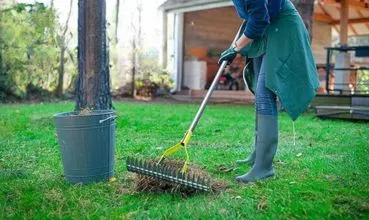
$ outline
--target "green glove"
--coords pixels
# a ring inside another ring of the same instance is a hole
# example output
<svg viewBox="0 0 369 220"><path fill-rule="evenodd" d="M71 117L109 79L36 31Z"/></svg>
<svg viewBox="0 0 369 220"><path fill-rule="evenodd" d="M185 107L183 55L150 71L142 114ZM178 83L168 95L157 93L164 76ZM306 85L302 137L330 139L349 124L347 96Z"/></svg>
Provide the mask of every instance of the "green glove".
<svg viewBox="0 0 369 220"><path fill-rule="evenodd" d="M231 64L235 58L238 52L236 51L235 51L234 47L231 47L222 53L220 58L218 62L219 65L221 65L223 61L227 61L227 64Z"/></svg>

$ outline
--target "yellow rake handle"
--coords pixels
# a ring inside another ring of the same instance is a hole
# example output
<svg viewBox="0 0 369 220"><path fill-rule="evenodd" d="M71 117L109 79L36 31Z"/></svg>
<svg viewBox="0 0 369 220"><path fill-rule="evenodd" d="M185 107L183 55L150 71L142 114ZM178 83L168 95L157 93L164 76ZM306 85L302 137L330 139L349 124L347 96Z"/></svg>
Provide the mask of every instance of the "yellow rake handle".
<svg viewBox="0 0 369 220"><path fill-rule="evenodd" d="M158 163L159 163L165 158L170 156L183 148L184 148L186 155L186 159L184 165L182 169L182 173L184 173L187 171L188 167L189 159L190 161L189 154L187 148L187 147L192 135L192 133L191 131L187 131L184 136L181 142L171 147L164 151L164 152L160 158Z"/></svg>

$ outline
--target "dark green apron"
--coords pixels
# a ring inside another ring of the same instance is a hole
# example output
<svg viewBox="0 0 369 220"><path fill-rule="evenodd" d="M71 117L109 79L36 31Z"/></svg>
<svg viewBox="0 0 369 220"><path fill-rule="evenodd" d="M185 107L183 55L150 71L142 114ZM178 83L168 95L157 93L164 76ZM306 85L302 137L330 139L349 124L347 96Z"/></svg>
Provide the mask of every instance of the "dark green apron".
<svg viewBox="0 0 369 220"><path fill-rule="evenodd" d="M264 55L265 69L265 79L266 87L275 93L278 97L284 108L293 120L296 120L305 110L316 94L316 90L319 86L318 74L312 52L309 35L300 16L292 3L287 0L279 15L267 28L264 37L254 41L240 51L241 54L250 58L255 58ZM256 75L248 75L246 78L249 88L255 91L256 83Z"/></svg>

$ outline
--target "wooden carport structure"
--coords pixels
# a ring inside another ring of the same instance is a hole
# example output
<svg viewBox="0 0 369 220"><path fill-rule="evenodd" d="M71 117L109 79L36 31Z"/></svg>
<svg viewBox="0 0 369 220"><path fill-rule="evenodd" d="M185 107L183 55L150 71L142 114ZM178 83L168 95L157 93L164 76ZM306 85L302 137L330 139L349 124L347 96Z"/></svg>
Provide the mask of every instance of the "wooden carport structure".
<svg viewBox="0 0 369 220"><path fill-rule="evenodd" d="M364 1L360 0L317 0L314 13L314 20L326 22L331 24L334 29L340 34L340 44L345 46L348 42L348 36L353 35L369 35L369 1L367 0Z"/></svg>
<svg viewBox="0 0 369 220"><path fill-rule="evenodd" d="M353 67L351 60L351 55L356 53L356 56L369 57L369 45L359 46L352 47L348 45L348 37L353 35L358 36L363 35L369 37L369 0L318 0L313 19L330 23L335 31L339 32L339 47L327 47L326 80L326 88L327 94L322 95L318 95L314 102L317 116L321 117L350 119L369 120L369 94L361 91L357 91L357 71L366 71L367 75L369 71L369 63L362 63L365 65L356 65ZM336 90L330 81L331 75L339 79L338 85ZM349 81L353 72L355 76L355 86ZM337 52L334 64L331 63L332 53ZM339 93L335 93L338 89Z"/></svg>

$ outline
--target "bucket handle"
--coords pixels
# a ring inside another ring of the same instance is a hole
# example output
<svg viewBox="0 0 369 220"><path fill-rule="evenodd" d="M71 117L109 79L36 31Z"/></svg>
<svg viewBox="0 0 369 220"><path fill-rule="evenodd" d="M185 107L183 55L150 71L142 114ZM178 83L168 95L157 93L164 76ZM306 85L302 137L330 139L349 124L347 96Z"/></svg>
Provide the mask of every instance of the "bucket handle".
<svg viewBox="0 0 369 220"><path fill-rule="evenodd" d="M102 123L103 123L108 120L112 119L116 119L118 117L114 115L115 116L111 116L105 119L103 119L99 120L100 125Z"/></svg>

